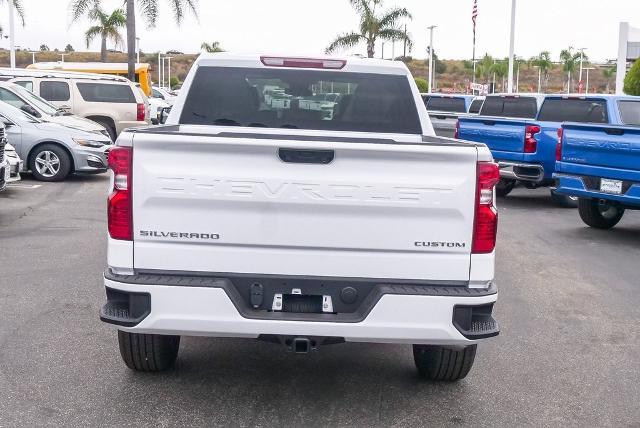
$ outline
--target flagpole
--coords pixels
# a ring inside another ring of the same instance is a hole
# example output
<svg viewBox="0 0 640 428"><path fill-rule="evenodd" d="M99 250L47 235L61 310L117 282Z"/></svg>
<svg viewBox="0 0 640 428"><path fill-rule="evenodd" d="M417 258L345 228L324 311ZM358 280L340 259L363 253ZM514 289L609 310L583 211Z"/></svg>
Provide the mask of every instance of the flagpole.
<svg viewBox="0 0 640 428"><path fill-rule="evenodd" d="M473 72L473 76L472 80L475 85L476 81L476 27L478 10L477 5L477 0L474 0L472 12L473 32L473 51L472 56Z"/></svg>

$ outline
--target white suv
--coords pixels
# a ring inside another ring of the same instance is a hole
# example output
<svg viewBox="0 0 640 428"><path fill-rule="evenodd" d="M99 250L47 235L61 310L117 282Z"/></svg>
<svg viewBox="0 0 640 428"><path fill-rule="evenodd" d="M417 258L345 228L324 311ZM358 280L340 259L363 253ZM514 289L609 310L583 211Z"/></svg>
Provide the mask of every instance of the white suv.
<svg viewBox="0 0 640 428"><path fill-rule="evenodd" d="M125 78L115 76L80 73L2 69L0 76L10 77L12 82L24 87L38 95L57 107L82 117L90 119L104 126L113 140L126 128L145 126L149 124L147 114L147 102L132 82Z"/></svg>

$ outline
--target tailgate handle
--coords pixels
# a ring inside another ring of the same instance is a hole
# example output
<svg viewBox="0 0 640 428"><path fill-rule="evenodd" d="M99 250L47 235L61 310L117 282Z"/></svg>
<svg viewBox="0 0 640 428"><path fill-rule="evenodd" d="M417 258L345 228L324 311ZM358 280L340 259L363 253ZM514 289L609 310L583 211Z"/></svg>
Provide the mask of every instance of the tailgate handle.
<svg viewBox="0 0 640 428"><path fill-rule="evenodd" d="M486 120L481 122L484 123L482 124L489 126L495 126L496 122L494 121Z"/></svg>
<svg viewBox="0 0 640 428"><path fill-rule="evenodd" d="M609 129L605 129L605 133L609 135L615 135L619 136L624 135L625 131L622 129L618 129L613 128Z"/></svg>
<svg viewBox="0 0 640 428"><path fill-rule="evenodd" d="M312 164L330 164L334 159L335 155L334 150L324 150L302 149L297 149L279 148L278 153L280 159L284 162L289 163Z"/></svg>

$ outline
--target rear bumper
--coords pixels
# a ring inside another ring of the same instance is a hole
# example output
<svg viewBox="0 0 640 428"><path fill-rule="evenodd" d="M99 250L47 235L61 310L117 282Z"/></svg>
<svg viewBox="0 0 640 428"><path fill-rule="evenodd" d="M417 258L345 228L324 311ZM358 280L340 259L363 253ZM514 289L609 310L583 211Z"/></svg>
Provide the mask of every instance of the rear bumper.
<svg viewBox="0 0 640 428"><path fill-rule="evenodd" d="M627 181L623 180L623 193L619 195L606 193L599 191L600 177L581 176L562 174L555 174L553 177L557 179L558 185L556 192L562 194L588 199L598 199L614 201L619 203L624 206L636 209L640 209L640 183Z"/></svg>
<svg viewBox="0 0 640 428"><path fill-rule="evenodd" d="M106 273L104 282L110 299L101 312L101 319L125 331L136 333L199 336L256 338L262 335L320 337L333 337L355 342L400 343L446 345L468 345L480 339L497 335L499 330L491 315L491 310L497 299L497 290L494 285L486 290L477 290L464 287L451 287L389 286L374 297L370 308L353 318L340 318L339 314L298 314L275 312L252 313L251 308L243 307L234 293L231 279L197 278L173 278L169 281L159 275L146 276L141 281L128 276L121 282L116 276ZM465 315L470 323L474 309L474 322L463 328ZM130 314L124 321L117 319L124 313ZM477 330L488 324L493 326L485 331ZM118 307L124 300L125 306Z"/></svg>
<svg viewBox="0 0 640 428"><path fill-rule="evenodd" d="M508 161L498 160L498 164L500 169L500 174L501 178L511 179L536 183L541 183L545 178L545 171L543 166L539 164L528 163Z"/></svg>

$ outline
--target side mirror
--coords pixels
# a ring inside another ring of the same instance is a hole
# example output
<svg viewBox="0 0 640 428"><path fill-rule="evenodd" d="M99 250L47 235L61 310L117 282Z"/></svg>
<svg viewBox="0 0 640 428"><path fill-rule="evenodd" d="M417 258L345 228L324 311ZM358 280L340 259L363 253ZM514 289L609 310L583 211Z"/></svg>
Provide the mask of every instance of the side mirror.
<svg viewBox="0 0 640 428"><path fill-rule="evenodd" d="M165 107L161 108L158 116L158 122L161 124L165 124L168 118L169 114L171 110L171 107Z"/></svg>
<svg viewBox="0 0 640 428"><path fill-rule="evenodd" d="M39 118L41 117L41 114L33 107L30 105L26 104L21 106L21 110L25 112L34 117Z"/></svg>

